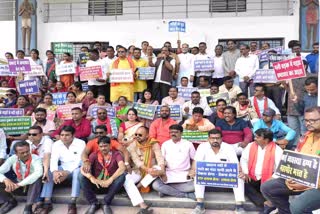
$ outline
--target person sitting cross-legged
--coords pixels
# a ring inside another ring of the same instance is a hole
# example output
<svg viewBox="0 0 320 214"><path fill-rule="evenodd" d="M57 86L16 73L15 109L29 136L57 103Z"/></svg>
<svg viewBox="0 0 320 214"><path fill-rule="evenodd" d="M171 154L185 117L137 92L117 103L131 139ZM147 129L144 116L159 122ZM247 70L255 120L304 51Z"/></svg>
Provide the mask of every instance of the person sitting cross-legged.
<svg viewBox="0 0 320 214"><path fill-rule="evenodd" d="M125 181L126 174L125 172L126 168L121 154L117 151L110 150L110 137L104 136L99 138L98 143L99 147L99 151L93 153L89 156L89 160L91 164L91 168L90 172L85 172L81 167L81 172L83 176L80 177L80 181L85 197L90 205L89 209L86 212L86 214L94 214L100 207L98 200L96 197L97 192L105 194L102 208L104 214L112 214L113 212L110 206L115 194L119 192L123 185Z"/></svg>

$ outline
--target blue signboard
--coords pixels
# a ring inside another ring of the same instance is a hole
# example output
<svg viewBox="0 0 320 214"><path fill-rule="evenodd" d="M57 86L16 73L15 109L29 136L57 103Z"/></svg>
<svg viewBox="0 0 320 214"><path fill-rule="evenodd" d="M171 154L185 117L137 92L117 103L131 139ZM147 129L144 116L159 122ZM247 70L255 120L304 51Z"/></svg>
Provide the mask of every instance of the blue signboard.
<svg viewBox="0 0 320 214"><path fill-rule="evenodd" d="M170 111L170 118L171 118L175 120L182 120L181 108L180 105L169 105ZM162 106L160 105L157 106L156 114L159 119L160 117L160 110Z"/></svg>
<svg viewBox="0 0 320 214"><path fill-rule="evenodd" d="M238 163L215 162L203 162L197 161L196 164L196 183L199 185L218 187L225 188L237 188L238 186Z"/></svg>
<svg viewBox="0 0 320 214"><path fill-rule="evenodd" d="M186 26L185 22L179 21L170 21L169 24L169 32L186 32Z"/></svg>
<svg viewBox="0 0 320 214"><path fill-rule="evenodd" d="M194 71L209 71L214 70L214 61L209 59L210 60L195 60L194 63Z"/></svg>
<svg viewBox="0 0 320 214"><path fill-rule="evenodd" d="M20 94L23 95L35 94L39 93L39 87L36 79L32 80L19 81L18 85L19 87Z"/></svg>
<svg viewBox="0 0 320 214"><path fill-rule="evenodd" d="M67 100L67 93L69 92L60 92L58 93L52 93L53 99L53 104L58 105L63 105Z"/></svg>
<svg viewBox="0 0 320 214"><path fill-rule="evenodd" d="M192 100L191 99L191 94L193 91L197 91L197 88L191 87L183 87L179 86L177 87L178 89L178 96L184 98L185 100L186 101Z"/></svg>

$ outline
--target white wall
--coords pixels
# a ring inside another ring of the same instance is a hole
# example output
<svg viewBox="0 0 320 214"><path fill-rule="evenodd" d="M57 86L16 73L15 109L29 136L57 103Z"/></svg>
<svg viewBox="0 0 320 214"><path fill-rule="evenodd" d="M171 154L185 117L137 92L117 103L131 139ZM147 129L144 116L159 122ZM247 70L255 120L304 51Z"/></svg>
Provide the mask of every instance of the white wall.
<svg viewBox="0 0 320 214"><path fill-rule="evenodd" d="M12 52L15 56L15 40L16 42L15 35L15 21L0 21L1 36L0 43L0 58L5 58L5 52Z"/></svg>
<svg viewBox="0 0 320 214"><path fill-rule="evenodd" d="M168 33L168 21L158 20L136 21L120 21L98 22L80 22L58 23L39 23L38 28L38 47L42 53L49 49L51 42L86 41L109 41L112 46L119 44L126 46L133 45L140 47L141 41L146 40L154 47L161 47L165 41L170 41L176 47L177 33ZM284 37L286 43L290 40L299 38L298 16L275 16L271 17L239 17L196 19L186 19L186 33L181 33L180 35L182 42L186 42L193 46L202 41L207 42L209 50L213 50L219 39L226 38L261 38Z"/></svg>

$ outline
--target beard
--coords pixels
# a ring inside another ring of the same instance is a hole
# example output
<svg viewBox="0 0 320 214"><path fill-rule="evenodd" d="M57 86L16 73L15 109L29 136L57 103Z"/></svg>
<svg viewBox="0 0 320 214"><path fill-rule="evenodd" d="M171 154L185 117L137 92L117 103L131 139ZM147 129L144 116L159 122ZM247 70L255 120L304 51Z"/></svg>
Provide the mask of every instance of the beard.
<svg viewBox="0 0 320 214"><path fill-rule="evenodd" d="M220 147L220 143L218 142L213 142L212 144L211 142L211 147Z"/></svg>

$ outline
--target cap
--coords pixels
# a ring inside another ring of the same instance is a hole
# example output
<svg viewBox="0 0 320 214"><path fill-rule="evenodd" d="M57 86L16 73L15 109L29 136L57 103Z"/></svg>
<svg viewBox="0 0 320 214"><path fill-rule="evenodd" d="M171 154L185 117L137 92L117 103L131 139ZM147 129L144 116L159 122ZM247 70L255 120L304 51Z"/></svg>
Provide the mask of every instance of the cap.
<svg viewBox="0 0 320 214"><path fill-rule="evenodd" d="M270 108L268 108L263 111L263 115L271 117L271 116L275 116L276 114L274 110Z"/></svg>

